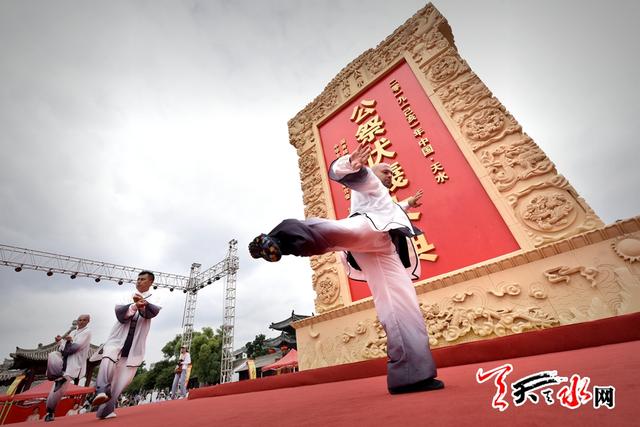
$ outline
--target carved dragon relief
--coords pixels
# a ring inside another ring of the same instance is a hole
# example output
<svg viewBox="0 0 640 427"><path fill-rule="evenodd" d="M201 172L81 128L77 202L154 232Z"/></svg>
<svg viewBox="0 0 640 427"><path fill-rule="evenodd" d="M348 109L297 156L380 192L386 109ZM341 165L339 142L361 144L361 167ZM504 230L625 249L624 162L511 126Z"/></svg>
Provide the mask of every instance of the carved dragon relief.
<svg viewBox="0 0 640 427"><path fill-rule="evenodd" d="M548 180L532 185L521 191L509 195L507 200L513 209L518 219L526 226L525 230L536 246L563 239L572 235L597 228L603 224L592 210L576 192L562 175L556 175Z"/></svg>
<svg viewBox="0 0 640 427"><path fill-rule="evenodd" d="M312 274L312 280L313 288L317 296L315 303L319 313L339 307L343 305L342 298L340 298L340 287L338 277L338 269L334 266L319 269Z"/></svg>
<svg viewBox="0 0 640 427"><path fill-rule="evenodd" d="M527 135L523 135L523 137L516 141L509 144L504 144L489 150L485 150L480 153L481 162L489 172L492 181L496 186L499 191L503 192L511 189L519 182L529 178L546 174L555 170L553 163L549 160L543 151Z"/></svg>
<svg viewBox="0 0 640 427"><path fill-rule="evenodd" d="M553 284L552 296L560 318L563 323L573 323L591 320L634 312L640 310L640 280L626 268L608 264L601 264L597 266L582 266L570 267L564 265L545 270L543 274L549 283ZM573 280L576 275L585 280Z"/></svg>

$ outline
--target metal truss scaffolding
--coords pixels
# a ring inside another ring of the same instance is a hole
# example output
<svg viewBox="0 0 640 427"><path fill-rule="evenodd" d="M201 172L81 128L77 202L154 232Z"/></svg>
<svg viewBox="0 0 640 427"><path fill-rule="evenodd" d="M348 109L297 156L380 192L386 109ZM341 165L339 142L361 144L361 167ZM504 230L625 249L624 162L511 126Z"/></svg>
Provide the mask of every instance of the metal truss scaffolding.
<svg viewBox="0 0 640 427"><path fill-rule="evenodd" d="M216 281L225 278L223 312L221 370L220 383L231 381L235 314L236 281L239 264L237 253L237 240L233 239L229 243L229 248L226 258L203 272L199 272L202 264L192 263L190 277L154 271L155 279L153 288L166 288L171 291L180 290L186 295L182 324L182 344L190 348L192 337L198 291L212 284ZM92 278L97 283L103 280L114 282L120 285L125 283L136 284L138 273L144 269L98 261L5 245L0 245L0 265L11 267L17 272L27 269L46 272L49 277L55 274L68 275L72 280L79 277Z"/></svg>

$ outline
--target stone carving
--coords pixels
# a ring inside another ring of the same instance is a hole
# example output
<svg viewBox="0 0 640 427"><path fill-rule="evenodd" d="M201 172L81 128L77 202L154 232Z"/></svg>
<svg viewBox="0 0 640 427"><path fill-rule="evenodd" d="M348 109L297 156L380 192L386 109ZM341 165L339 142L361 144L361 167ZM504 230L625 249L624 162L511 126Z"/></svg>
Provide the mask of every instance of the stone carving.
<svg viewBox="0 0 640 427"><path fill-rule="evenodd" d="M514 283L503 282L497 285L497 290L490 290L486 292L499 297L502 297L506 295L515 296L519 295L521 292L520 284Z"/></svg>
<svg viewBox="0 0 640 427"><path fill-rule="evenodd" d="M303 146L307 143L314 144L315 140L311 126L311 124L309 121L301 122L292 122L289 131L290 141L293 146L298 150L302 149Z"/></svg>
<svg viewBox="0 0 640 427"><path fill-rule="evenodd" d="M313 171L319 167L316 155L312 153L308 153L299 158L299 165L302 177L309 175Z"/></svg>
<svg viewBox="0 0 640 427"><path fill-rule="evenodd" d="M336 257L334 252L310 257L311 266L313 270L317 270L324 265L328 263L336 263Z"/></svg>
<svg viewBox="0 0 640 427"><path fill-rule="evenodd" d="M306 194L311 192L314 190L318 189L322 195L322 178L319 171L316 172L312 174L313 175L308 176L306 180L302 181L301 187L303 191L303 199Z"/></svg>
<svg viewBox="0 0 640 427"><path fill-rule="evenodd" d="M313 288L317 295L316 302L316 306L319 312L325 311L329 308L335 308L334 306L340 294L340 289L337 274L338 272L336 267L329 267L313 274L312 278Z"/></svg>
<svg viewBox="0 0 640 427"><path fill-rule="evenodd" d="M361 321L356 324L354 331L350 328L345 328L342 334L342 342L347 343L358 335L364 335L367 331L367 325Z"/></svg>
<svg viewBox="0 0 640 427"><path fill-rule="evenodd" d="M303 203L306 205L311 205L317 202L324 202L322 197L323 193L321 186L315 186L306 191L303 195Z"/></svg>
<svg viewBox="0 0 640 427"><path fill-rule="evenodd" d="M424 35L415 37L413 49L411 49L412 59L419 65L424 64L438 52L449 47L449 43L437 28L434 28Z"/></svg>
<svg viewBox="0 0 640 427"><path fill-rule="evenodd" d="M451 301L455 303L460 303L464 302L467 297L467 296L471 296L473 295L473 291L466 291L461 293L457 293L452 296Z"/></svg>
<svg viewBox="0 0 640 427"><path fill-rule="evenodd" d="M306 209L305 210L305 217L308 218L326 218L327 216L327 209L324 204L318 204Z"/></svg>
<svg viewBox="0 0 640 427"><path fill-rule="evenodd" d="M566 266L562 266L547 270L544 274L550 283L562 283L571 287L563 297L554 296L554 304L563 323L572 323L591 320L634 312L640 310L640 280L627 269L607 264L602 264L595 267L588 267L580 266L571 268ZM573 282L571 276L577 273L588 282L578 281Z"/></svg>
<svg viewBox="0 0 640 427"><path fill-rule="evenodd" d="M633 263L640 260L640 238L628 236L624 236L617 239L611 244L614 251L618 256L629 263Z"/></svg>
<svg viewBox="0 0 640 427"><path fill-rule="evenodd" d="M346 79L343 79L340 86L341 86L342 96L344 99L348 99L351 95L351 90L348 78L344 78Z"/></svg>
<svg viewBox="0 0 640 427"><path fill-rule="evenodd" d="M443 86L434 92L440 99L444 103L450 102L454 98L470 92L477 92L476 85L482 85L482 83L475 73L469 71L469 76L461 80L456 81Z"/></svg>
<svg viewBox="0 0 640 427"><path fill-rule="evenodd" d="M468 66L456 55L454 50L452 48L450 52L438 58L429 66L425 72L425 76L436 86L444 84L468 69Z"/></svg>
<svg viewBox="0 0 640 427"><path fill-rule="evenodd" d="M314 339L317 339L320 335L320 333L314 330L313 325L312 323L309 327L309 336Z"/></svg>
<svg viewBox="0 0 640 427"><path fill-rule="evenodd" d="M373 324L375 333L375 337L367 342L361 354L362 354L363 358L368 359L383 357L387 357L387 340L386 333L382 325L378 319L376 319Z"/></svg>
<svg viewBox="0 0 640 427"><path fill-rule="evenodd" d="M461 121L461 130L464 136L472 141L472 149L475 151L494 142L501 140L505 136L517 132L521 129L519 125L512 116L505 112L504 107L490 107L478 110L467 116Z"/></svg>
<svg viewBox="0 0 640 427"><path fill-rule="evenodd" d="M438 304L426 305L419 303L426 321L431 346L438 346L442 341L451 342L456 341L470 334L480 337L486 337L492 334L502 336L512 333L519 333L526 330L547 328L559 323L558 319L537 307L502 309L494 310L483 307L463 308L449 307L442 311Z"/></svg>
<svg viewBox="0 0 640 427"><path fill-rule="evenodd" d="M554 170L554 166L544 153L528 136L524 135L520 140L508 145L502 145L492 150L483 150L480 157L482 163L489 171L490 176L499 191L504 191L512 189L518 182L532 177L542 175Z"/></svg>
<svg viewBox="0 0 640 427"><path fill-rule="evenodd" d="M589 281L592 287L595 287L597 283L596 278L598 275L598 269L593 267L585 267L581 266L577 267L559 266L544 271L544 275L550 283L569 283L571 279L572 274L578 273Z"/></svg>
<svg viewBox="0 0 640 427"><path fill-rule="evenodd" d="M521 216L527 223L530 227L539 231L559 231L566 228L573 223L577 215L574 201L565 193L556 192L549 194L542 194L533 198L525 207Z"/></svg>
<svg viewBox="0 0 640 427"><path fill-rule="evenodd" d="M469 110L477 105L482 100L491 96L491 92L480 80L475 74L471 73L471 76L463 80L454 82L444 86L436 91L436 95L441 99L446 110L452 115L459 112Z"/></svg>
<svg viewBox="0 0 640 427"><path fill-rule="evenodd" d="M580 198L562 175L556 175L545 181L532 185L521 191L511 194L507 198L508 203L512 206L516 215L526 227L524 231L531 237L535 246L559 240L581 232L595 229L603 224L589 206ZM543 234L535 233L529 230L541 231L552 234ZM580 219L575 226L568 227L576 222L578 215ZM555 193L563 196L554 199ZM563 216L566 209L570 211L567 215ZM567 209L570 205L574 209Z"/></svg>
<svg viewBox="0 0 640 427"><path fill-rule="evenodd" d="M544 288L540 283L536 282L530 284L528 296L538 299L545 299L549 296L548 295Z"/></svg>

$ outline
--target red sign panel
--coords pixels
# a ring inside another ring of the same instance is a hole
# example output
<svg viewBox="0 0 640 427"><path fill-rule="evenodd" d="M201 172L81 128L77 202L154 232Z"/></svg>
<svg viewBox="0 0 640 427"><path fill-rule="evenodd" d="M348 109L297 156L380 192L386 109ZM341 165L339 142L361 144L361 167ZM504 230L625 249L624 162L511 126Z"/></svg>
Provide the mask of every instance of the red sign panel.
<svg viewBox="0 0 640 427"><path fill-rule="evenodd" d="M518 250L519 246L407 63L403 62L377 83L367 89L319 127L320 137L327 168L338 157L354 150L357 144L369 144L372 149L370 165L382 162L390 164L394 174L394 184L390 191L400 201L412 196L420 189L424 190L423 205L413 210L410 217L416 226L424 231L424 235L414 239L422 264L422 280ZM331 181L330 187L337 218L349 216L350 194L341 184ZM350 289L354 301L367 297L371 293L364 283L350 281Z"/></svg>

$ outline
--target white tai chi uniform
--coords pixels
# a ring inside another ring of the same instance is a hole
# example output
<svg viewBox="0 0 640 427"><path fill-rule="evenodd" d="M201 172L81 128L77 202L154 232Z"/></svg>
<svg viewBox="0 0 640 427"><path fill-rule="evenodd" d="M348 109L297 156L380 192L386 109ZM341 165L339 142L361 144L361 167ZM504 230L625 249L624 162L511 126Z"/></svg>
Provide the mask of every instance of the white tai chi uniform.
<svg viewBox="0 0 640 427"><path fill-rule="evenodd" d="M335 251L349 251L352 259L348 269L351 277L357 273L366 280L371 290L378 317L387 334L388 372L388 388L394 388L412 384L436 376L436 368L429 349L427 331L411 278L419 278L419 263L412 244L406 238L422 233L413 227L403 208L392 200L388 190L367 166L355 171L351 166L347 155L333 162L329 172L329 177L351 188L351 216L345 219L335 220L312 218L302 221L291 219L285 220L270 232L268 236L276 241L284 255L310 256Z"/></svg>
<svg viewBox="0 0 640 427"><path fill-rule="evenodd" d="M136 373L138 367L143 364L147 337L151 324L151 319L159 313L161 307L150 302L151 293L147 292L140 295L148 302L144 310L138 310L134 302L115 306L116 322L103 346L103 353L96 384L96 393L105 393L110 396L110 400L98 407L97 418L103 418L114 411L119 396L132 380ZM127 301L133 301L130 297Z"/></svg>
<svg viewBox="0 0 640 427"><path fill-rule="evenodd" d="M60 343L59 349L64 359L62 376L67 380L56 390L56 384L53 385L46 402L47 412L54 413L59 402L69 385L74 380L82 378L85 374L91 339L91 331L89 327L85 326L84 328L75 330L70 333L71 341L62 339ZM48 364L53 363L50 357Z"/></svg>
<svg viewBox="0 0 640 427"><path fill-rule="evenodd" d="M191 361L189 352L185 352L184 354L181 354L179 362L181 366L181 372L176 374L175 373L171 391L171 395L174 399L179 396L183 397L186 396L186 377Z"/></svg>

